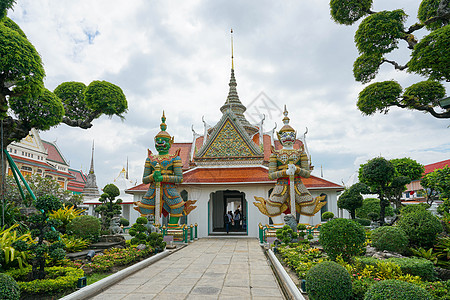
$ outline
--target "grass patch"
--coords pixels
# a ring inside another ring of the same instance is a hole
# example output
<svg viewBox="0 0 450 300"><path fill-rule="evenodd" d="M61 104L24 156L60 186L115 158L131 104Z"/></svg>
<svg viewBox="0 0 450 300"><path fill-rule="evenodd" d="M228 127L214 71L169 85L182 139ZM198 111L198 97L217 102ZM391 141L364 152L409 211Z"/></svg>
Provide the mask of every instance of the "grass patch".
<svg viewBox="0 0 450 300"><path fill-rule="evenodd" d="M92 273L94 274L88 275L86 276L87 284L88 285L92 284L98 281L111 275L113 274L111 273Z"/></svg>

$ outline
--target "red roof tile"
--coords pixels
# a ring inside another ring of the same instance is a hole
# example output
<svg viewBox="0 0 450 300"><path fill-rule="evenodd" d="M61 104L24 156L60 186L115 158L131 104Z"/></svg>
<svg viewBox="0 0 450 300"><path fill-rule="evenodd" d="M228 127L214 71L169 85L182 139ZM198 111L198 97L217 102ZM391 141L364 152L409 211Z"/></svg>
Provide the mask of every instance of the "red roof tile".
<svg viewBox="0 0 450 300"><path fill-rule="evenodd" d="M67 163L63 157L62 155L54 144L46 141L42 140L43 145L45 149L46 149L48 153L47 160L55 161L56 162L67 165Z"/></svg>
<svg viewBox="0 0 450 300"><path fill-rule="evenodd" d="M446 165L449 166L450 166L450 159L446 160L427 165L424 166L425 170L425 172L423 173L427 174L434 171L434 170L439 169L443 169Z"/></svg>
<svg viewBox="0 0 450 300"><path fill-rule="evenodd" d="M180 152L180 156L182 163L183 164L182 169L185 170L189 168L190 158L190 154L192 143L174 143L169 150L169 154L174 154L178 149L182 150Z"/></svg>

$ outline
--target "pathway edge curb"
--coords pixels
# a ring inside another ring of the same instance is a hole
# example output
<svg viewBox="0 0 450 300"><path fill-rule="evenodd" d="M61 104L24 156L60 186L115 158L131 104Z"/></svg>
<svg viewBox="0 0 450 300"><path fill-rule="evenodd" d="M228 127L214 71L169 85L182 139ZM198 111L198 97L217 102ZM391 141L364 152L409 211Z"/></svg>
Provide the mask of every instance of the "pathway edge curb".
<svg viewBox="0 0 450 300"><path fill-rule="evenodd" d="M162 252L148 258L142 261L111 275L92 284L82 288L60 299L61 300L82 300L96 295L117 282L150 265L162 259L175 252L185 247L180 247L179 249L173 250L165 250Z"/></svg>
<svg viewBox="0 0 450 300"><path fill-rule="evenodd" d="M275 272L276 277L279 278L280 284L284 286L283 290L289 295L286 295L288 299L305 300L305 299L298 289L294 282L292 280L271 249L268 249L266 252Z"/></svg>

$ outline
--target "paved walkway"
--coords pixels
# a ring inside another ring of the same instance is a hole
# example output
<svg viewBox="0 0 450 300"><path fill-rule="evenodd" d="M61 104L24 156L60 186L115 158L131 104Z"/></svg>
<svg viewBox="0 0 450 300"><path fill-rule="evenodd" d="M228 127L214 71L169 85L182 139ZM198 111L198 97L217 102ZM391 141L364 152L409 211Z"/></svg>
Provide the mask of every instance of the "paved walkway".
<svg viewBox="0 0 450 300"><path fill-rule="evenodd" d="M99 300L132 299L199 299L203 300L216 299L284 299L275 278L257 239L253 238L205 238L197 241L121 281L92 299Z"/></svg>

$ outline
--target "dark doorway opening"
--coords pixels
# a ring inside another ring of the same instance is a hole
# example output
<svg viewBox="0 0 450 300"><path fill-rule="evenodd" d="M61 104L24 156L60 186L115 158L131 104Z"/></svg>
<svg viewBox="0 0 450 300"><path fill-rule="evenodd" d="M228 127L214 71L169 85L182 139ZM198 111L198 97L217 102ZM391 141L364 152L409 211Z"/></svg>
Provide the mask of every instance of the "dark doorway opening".
<svg viewBox="0 0 450 300"><path fill-rule="evenodd" d="M211 194L212 208L212 214L210 215L212 218L212 232L209 234L220 234L218 235L226 234L225 219L225 214L231 211L232 217L232 222L229 226L229 234L236 235L247 235L247 202L245 198L245 193L234 190L225 190L223 191L218 191ZM239 209L239 221L235 216Z"/></svg>

